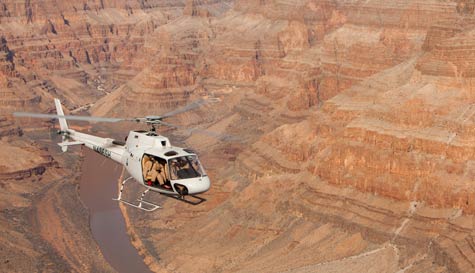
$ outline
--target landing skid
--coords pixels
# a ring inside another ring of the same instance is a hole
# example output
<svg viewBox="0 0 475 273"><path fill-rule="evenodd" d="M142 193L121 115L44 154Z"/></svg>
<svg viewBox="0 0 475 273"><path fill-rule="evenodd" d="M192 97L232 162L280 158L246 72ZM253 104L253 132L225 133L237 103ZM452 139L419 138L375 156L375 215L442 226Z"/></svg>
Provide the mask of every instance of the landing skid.
<svg viewBox="0 0 475 273"><path fill-rule="evenodd" d="M117 198L113 198L113 200L121 202L132 207L138 208L139 209L150 212L154 211L159 208L161 208L161 206L152 202L144 200L145 195L151 190L149 189L145 190L141 195L141 197L136 201L139 201L137 205L129 201L123 200L122 197L122 193L124 189L125 185L132 177L130 177L128 178L122 182L118 197Z"/></svg>
<svg viewBox="0 0 475 273"><path fill-rule="evenodd" d="M205 200L207 199L194 195L185 195L192 197L192 198L197 201L189 200L185 199L185 196L181 195L175 195L163 193L160 193L163 195L167 197L169 197L188 204L194 205L198 205L208 200Z"/></svg>

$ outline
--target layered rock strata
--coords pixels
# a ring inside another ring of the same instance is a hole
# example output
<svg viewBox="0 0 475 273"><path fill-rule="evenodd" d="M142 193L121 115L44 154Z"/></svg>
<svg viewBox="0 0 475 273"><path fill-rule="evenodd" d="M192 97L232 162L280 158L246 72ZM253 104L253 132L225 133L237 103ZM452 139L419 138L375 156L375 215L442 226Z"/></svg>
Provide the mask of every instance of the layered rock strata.
<svg viewBox="0 0 475 273"><path fill-rule="evenodd" d="M306 0L284 1L243 1L204 1L133 3L130 7L118 8L119 2L88 4L66 15L65 19L83 16L74 34L81 38L68 43L58 37L69 29L65 20L41 20L34 5L26 5L24 34L35 24L42 35L23 41L7 35L1 62L5 85L17 88L39 79L38 91L27 98L50 98L52 94L64 96L69 110L90 109L97 115L138 116L161 114L200 97L218 97L222 102L178 117L173 122L239 136L240 142L229 143L188 132L169 132L199 151L213 183L205 203L195 207L158 198L166 209L153 215L127 210L135 236L143 243L141 251L161 259L146 258L156 270L175 272L207 271L246 272L346 272L348 267L379 272L474 272L473 207L473 125L472 46L473 6L470 1L318 1ZM55 243L54 247L63 260L68 244ZM41 67L55 69L54 73L28 73L27 68L36 70ZM55 76L60 71L72 79L69 83ZM18 62L11 62L10 51L18 52ZM13 8L8 6L2 10L6 18ZM74 260L62 263L82 268ZM70 54L65 48L76 48ZM83 85L89 91L79 91ZM79 8L72 4L67 9Z"/></svg>
<svg viewBox="0 0 475 273"><path fill-rule="evenodd" d="M194 134L186 141L203 152L202 158L214 182L206 203L197 209L166 201L167 210L154 220L152 226L134 228L144 244L151 243L149 254L160 253L160 265L170 272L206 271L255 272L345 272L346 267L363 268L378 263L377 272L473 272L473 188L471 123L470 44L471 30L470 9L458 2L424 1L398 1L389 4L378 1L357 2L339 1L294 1L287 3L276 1L238 1L233 9L211 20L203 28L213 33L205 43L196 38L194 43L207 46L194 59L193 74L202 76L183 83L182 91L192 82L198 89L222 98L223 104L207 108L207 117L200 125L214 131L240 134L245 144L215 142ZM177 37L173 30L196 29L190 26L157 28L161 37ZM150 223L150 218L130 211L132 223ZM194 112L185 116L190 123L200 123ZM164 82L149 76L148 85ZM179 90L180 82L175 80L170 89Z"/></svg>

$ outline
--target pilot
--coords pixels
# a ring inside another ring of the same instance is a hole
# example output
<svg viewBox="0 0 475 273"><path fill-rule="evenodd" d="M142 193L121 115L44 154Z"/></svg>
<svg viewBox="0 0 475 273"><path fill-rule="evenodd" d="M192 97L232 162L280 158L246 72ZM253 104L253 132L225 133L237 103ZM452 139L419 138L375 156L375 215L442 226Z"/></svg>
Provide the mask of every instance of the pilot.
<svg viewBox="0 0 475 273"><path fill-rule="evenodd" d="M182 169L189 168L189 164L188 163L185 159L181 158L179 159L179 163L180 169Z"/></svg>

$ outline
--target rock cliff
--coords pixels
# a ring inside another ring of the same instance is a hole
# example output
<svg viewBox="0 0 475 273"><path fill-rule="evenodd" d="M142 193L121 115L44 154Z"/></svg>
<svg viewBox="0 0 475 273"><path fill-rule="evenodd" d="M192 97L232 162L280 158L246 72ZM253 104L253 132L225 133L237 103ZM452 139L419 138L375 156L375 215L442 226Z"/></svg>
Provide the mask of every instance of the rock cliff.
<svg viewBox="0 0 475 273"><path fill-rule="evenodd" d="M204 204L195 207L158 197L165 209L156 214L145 214L126 209L130 230L152 268L162 272L347 272L348 266L359 272L475 272L475 257L473 231L475 191L472 185L475 175L473 62L474 44L473 1L404 0L388 1L247 0L227 1L95 1L78 4L62 4L55 10L50 2L5 3L2 8L0 58L3 114L18 108L51 111L51 97L58 96L65 100L68 110L74 113L85 110L97 115L130 116L161 114L200 97L217 97L222 102L176 117L174 123L239 136L239 142L229 142L183 131L167 131L177 143L197 148L213 184ZM22 129L44 126L27 122L15 123L7 117L0 121L0 131L10 139L22 134ZM51 244L60 265L84 269L102 263L100 257L93 265L65 259L66 244ZM56 163L48 157L38 157L36 163L20 171L34 177L38 166L45 166L46 174ZM42 200L49 202L50 191Z"/></svg>
<svg viewBox="0 0 475 273"><path fill-rule="evenodd" d="M87 209L81 202L77 191L80 159L77 155L69 156L57 154L57 146L52 144L47 129L51 127L50 121L27 120L14 120L10 113L14 111L53 112L52 97L59 97L65 105L67 112L76 113L89 109L97 99L114 90L140 71L131 61L137 53L142 51L145 35L154 31L157 26L175 18L181 14L185 3L178 1L89 1L85 2L29 1L5 1L0 4L0 134L2 147L0 170L2 193L0 208L0 218L3 236L0 242L1 261L0 272L68 272L114 272L112 268L105 260L91 234Z"/></svg>
<svg viewBox="0 0 475 273"><path fill-rule="evenodd" d="M361 268L379 263L374 272L470 272L475 270L472 231L474 192L470 182L474 179L471 160L473 156L470 60L471 19L467 15L466 5L459 2L425 1L368 2L344 1L237 1L233 9L211 20L203 29L213 32L198 57L202 64L193 68L201 76L193 82L198 88L221 98L224 105L209 109L202 126L218 131L237 134L245 139L244 144L210 142L195 134L186 141L200 150L214 182L207 205L197 209L170 202L165 203L169 210L153 221L153 228L133 228L144 242L155 242L149 253L160 253L160 265L170 272L206 271L251 272L345 272L346 267ZM144 223L151 217L130 212L134 223ZM185 119L191 123L199 121L190 113Z"/></svg>

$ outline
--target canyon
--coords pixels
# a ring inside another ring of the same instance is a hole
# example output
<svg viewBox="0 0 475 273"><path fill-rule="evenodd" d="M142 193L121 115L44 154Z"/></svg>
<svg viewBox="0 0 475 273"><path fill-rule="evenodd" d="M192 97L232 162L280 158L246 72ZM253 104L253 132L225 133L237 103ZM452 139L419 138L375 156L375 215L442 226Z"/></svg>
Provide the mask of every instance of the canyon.
<svg viewBox="0 0 475 273"><path fill-rule="evenodd" d="M176 145L196 148L212 182L211 190L202 196L208 200L196 207L161 196L154 197L165 208L152 214L122 207L131 241L153 272L348 272L348 268L355 272L475 272L475 189L472 184L475 178L475 95L474 90L475 26L473 1L360 0L280 0L88 1L73 3L28 0L3 2L0 7L0 143L1 213L0 270L8 272L43 271L113 271L94 240L89 227L88 211L78 195L81 149L63 155L51 140L53 122L11 118L12 111L54 112L52 97L60 98L70 114L124 117L159 115L200 98L218 98L220 102L174 117L172 123L238 137L233 140L195 133L191 130L162 130ZM141 126L71 123L83 130L123 138L128 130ZM137 184L130 196L142 190Z"/></svg>

